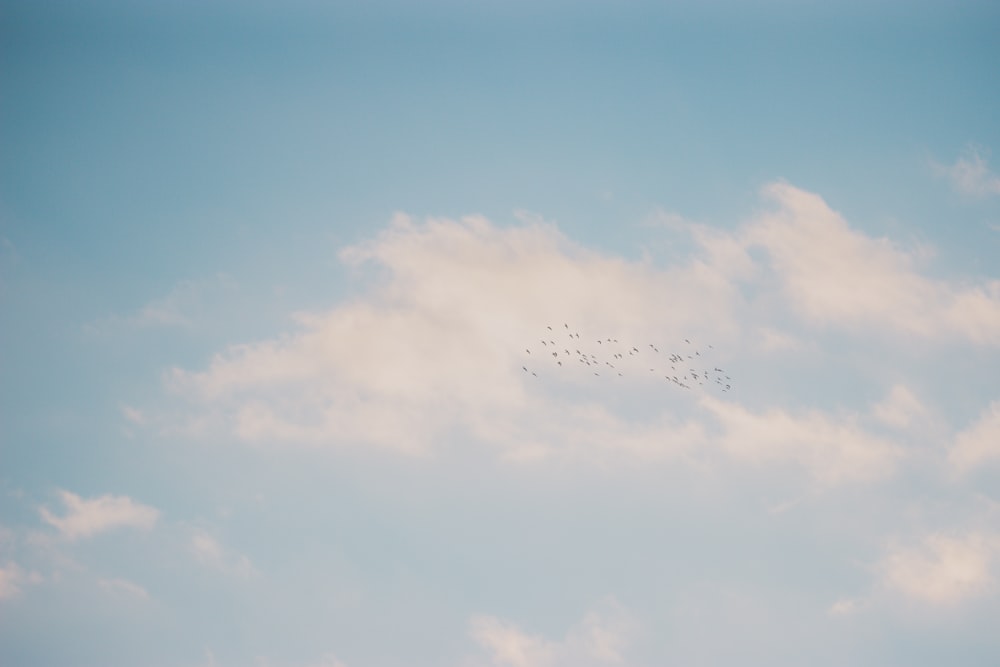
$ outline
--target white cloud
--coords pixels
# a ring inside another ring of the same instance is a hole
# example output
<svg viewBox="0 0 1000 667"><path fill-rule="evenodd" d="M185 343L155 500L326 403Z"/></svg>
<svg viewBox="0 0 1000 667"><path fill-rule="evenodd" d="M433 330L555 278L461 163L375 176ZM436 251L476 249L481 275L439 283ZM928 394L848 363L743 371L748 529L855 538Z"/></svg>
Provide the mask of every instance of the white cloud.
<svg viewBox="0 0 1000 667"><path fill-rule="evenodd" d="M945 166L934 164L937 171L947 177L956 191L965 195L983 197L993 195L1000 195L1000 176L990 170L986 160L980 150L973 146L968 146L954 164Z"/></svg>
<svg viewBox="0 0 1000 667"><path fill-rule="evenodd" d="M623 664L625 650L636 633L637 625L633 618L617 603L609 600L598 610L588 613L581 622L569 630L562 640L553 640L527 633L512 623L492 616L477 616L470 620L470 634L487 655L487 664L493 667L581 667Z"/></svg>
<svg viewBox="0 0 1000 667"><path fill-rule="evenodd" d="M882 581L887 588L910 599L928 603L950 605L972 597L989 594L995 591L994 565L1000 552L1000 536L975 532L962 535L933 534L923 539L919 544L904 546L896 545L891 547L881 566Z"/></svg>
<svg viewBox="0 0 1000 667"><path fill-rule="evenodd" d="M898 384L892 387L889 394L884 400L873 407L873 416L880 421L885 424L898 429L906 429L927 416L927 410L917 397L906 386Z"/></svg>
<svg viewBox="0 0 1000 667"><path fill-rule="evenodd" d="M173 371L169 380L179 391L200 400L224 427L248 442L359 442L419 452L442 433L459 427L491 439L510 441L505 432L526 413L542 414L549 406L537 386L527 386L521 370L526 344L537 344L541 323L573 322L579 330L654 340L713 331L723 336L735 328L727 302L737 296L730 285L702 265L687 270L658 270L645 263L632 263L579 248L546 223L501 229L480 218L431 220L421 226L401 215L373 242L345 249L342 257L351 265L373 264L386 272L373 294L324 314L299 315L300 330L288 337L233 347L215 357L204 372ZM650 307L661 303L674 304L669 309Z"/></svg>
<svg viewBox="0 0 1000 667"><path fill-rule="evenodd" d="M39 573L32 571L26 571L16 563L9 562L5 565L0 565L0 600L12 598L18 595L25 584L36 584L42 581L42 577Z"/></svg>
<svg viewBox="0 0 1000 667"><path fill-rule="evenodd" d="M126 315L114 315L86 325L86 331L99 334L124 328L140 329L161 328L191 329L204 318L210 307L209 303L217 299L218 295L232 292L237 287L232 278L224 274L220 274L211 278L199 280L185 280L178 283L164 296L153 299L134 312Z"/></svg>
<svg viewBox="0 0 1000 667"><path fill-rule="evenodd" d="M140 599L149 599L149 593L141 586L133 582L119 578L111 579L100 579L98 583L104 589L114 594L124 595L134 597Z"/></svg>
<svg viewBox="0 0 1000 667"><path fill-rule="evenodd" d="M838 419L815 409L798 416L776 408L756 414L737 404L705 396L701 404L714 415L723 430L718 439L719 444L732 458L760 463L793 462L808 470L817 480L825 484L872 480L888 476L902 454L898 446L891 442L868 433L862 428L856 415L847 415Z"/></svg>
<svg viewBox="0 0 1000 667"><path fill-rule="evenodd" d="M553 225L521 213L521 225L501 228L480 217L416 221L400 213L375 239L344 249L340 258L356 271L373 268L377 279L360 297L325 312L297 315L297 330L273 339L230 346L200 370L171 369L166 381L195 408L187 427L204 435L228 434L251 444L367 445L424 454L452 434L472 435L471 442L495 448L503 458L524 461L571 457L608 461L623 457L696 461L719 447L737 461L796 462L826 484L881 478L890 473L900 453L895 444L866 432L860 415L808 410L792 413L777 406L757 414L737 404L675 391L663 400L646 367L598 386L581 367L532 376L521 369L543 370L539 335L551 324L565 347L579 349L563 322L588 338L612 336L631 341L710 340L748 356L814 349L783 323L790 311L814 325L850 330L1000 344L1000 282L963 286L926 278L917 269L926 252L870 237L852 228L817 195L777 182L763 189L773 207L731 233L668 216L665 223L690 234L696 248L687 261L668 267L601 254L572 243ZM909 389L900 386L871 411L877 421L902 429L920 421L925 410ZM638 418L629 412L634 403L661 404Z"/></svg>
<svg viewBox="0 0 1000 667"><path fill-rule="evenodd" d="M865 600L856 598L841 598L831 605L829 609L829 614L833 616L844 616L856 613L865 604Z"/></svg>
<svg viewBox="0 0 1000 667"><path fill-rule="evenodd" d="M146 421L146 417L142 410L123 404L120 407L123 417L132 424L137 425L143 425Z"/></svg>
<svg viewBox="0 0 1000 667"><path fill-rule="evenodd" d="M190 548L192 553L198 561L207 567L228 575L243 578L253 577L259 574L248 557L241 554L235 554L228 550L217 540L206 533L199 531L192 535L190 542Z"/></svg>
<svg viewBox="0 0 1000 667"><path fill-rule="evenodd" d="M886 239L875 239L855 230L819 196L783 183L775 183L764 188L763 193L778 208L761 214L741 231L741 239L747 248L760 247L768 253L768 264L793 310L815 324L856 331L879 329L927 338L958 338L981 344L1000 345L1000 281L994 280L982 284L957 285L924 277L917 270L918 262L927 251L919 249L907 251Z"/></svg>
<svg viewBox="0 0 1000 667"><path fill-rule="evenodd" d="M756 332L757 348L761 351L767 353L785 353L801 351L807 347L805 343L794 335L788 332L765 326L761 326Z"/></svg>
<svg viewBox="0 0 1000 667"><path fill-rule="evenodd" d="M1000 459L1000 400L992 402L981 414L975 422L956 436L952 444L949 454L949 460L956 471L963 472L980 465Z"/></svg>
<svg viewBox="0 0 1000 667"><path fill-rule="evenodd" d="M332 653L324 656L319 662L309 663L308 667L347 667L347 664L340 660Z"/></svg>
<svg viewBox="0 0 1000 667"><path fill-rule="evenodd" d="M39 508L40 513L44 521L55 527L64 538L71 540L89 537L115 528L130 527L148 530L153 527L159 516L159 510L136 502L126 496L105 495L87 500L69 491L60 491L59 495L66 509L66 514L60 517L55 515L46 507Z"/></svg>

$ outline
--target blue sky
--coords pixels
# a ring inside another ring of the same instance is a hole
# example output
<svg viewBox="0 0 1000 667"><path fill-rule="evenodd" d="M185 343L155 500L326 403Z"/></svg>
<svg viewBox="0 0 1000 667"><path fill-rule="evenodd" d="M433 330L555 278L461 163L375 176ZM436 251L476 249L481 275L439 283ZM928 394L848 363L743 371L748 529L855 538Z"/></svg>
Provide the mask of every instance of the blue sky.
<svg viewBox="0 0 1000 667"><path fill-rule="evenodd" d="M995 665L1000 657L1000 382L1000 89L996 85L1000 12L992 3L626 2L477 3L143 2L0 2L0 664L21 666L516 667L700 665Z"/></svg>

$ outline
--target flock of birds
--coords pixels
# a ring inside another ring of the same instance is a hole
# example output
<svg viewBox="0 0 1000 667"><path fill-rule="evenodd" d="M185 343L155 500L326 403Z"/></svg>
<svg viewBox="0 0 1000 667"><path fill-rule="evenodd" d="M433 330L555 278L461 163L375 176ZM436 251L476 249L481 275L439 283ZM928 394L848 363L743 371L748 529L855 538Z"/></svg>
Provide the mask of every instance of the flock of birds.
<svg viewBox="0 0 1000 667"><path fill-rule="evenodd" d="M643 346L620 343L617 338L598 339L592 345L589 339L582 343L580 335L564 323L562 332L549 325L539 340L540 346L531 346L524 348L529 359L522 369L536 378L544 363L549 368L566 368L573 365L588 369L596 376L623 377L642 368L648 368L650 373L661 375L665 380L683 389L692 389L697 386L714 385L726 393L732 388L732 380L725 370L708 364L700 349L685 338L682 351L661 352L658 346L650 343ZM715 349L709 344L708 350Z"/></svg>

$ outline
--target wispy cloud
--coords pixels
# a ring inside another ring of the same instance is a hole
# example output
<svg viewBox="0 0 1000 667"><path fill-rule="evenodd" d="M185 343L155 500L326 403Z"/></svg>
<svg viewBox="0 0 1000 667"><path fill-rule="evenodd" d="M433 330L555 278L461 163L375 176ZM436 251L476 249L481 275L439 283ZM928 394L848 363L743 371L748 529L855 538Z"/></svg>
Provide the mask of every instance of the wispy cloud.
<svg viewBox="0 0 1000 667"><path fill-rule="evenodd" d="M581 622L569 630L562 639L552 639L526 632L513 623L491 616L476 616L469 622L470 634L486 655L487 664L493 667L584 667L623 664L626 651L638 628L636 621L626 610L614 601L608 601L599 609L588 613Z"/></svg>
<svg viewBox="0 0 1000 667"><path fill-rule="evenodd" d="M997 577L1000 560L1000 533L990 530L965 529L928 532L906 539L893 538L889 540L881 556L869 567L874 577L873 586L866 594L841 597L828 608L830 616L844 616L881 610L885 612L902 602L907 609L917 605L948 610L973 599L994 596L998 593Z"/></svg>
<svg viewBox="0 0 1000 667"><path fill-rule="evenodd" d="M933 163L935 169L949 180L953 188L959 193L970 196L981 197L1000 195L1000 175L990 170L986 157L980 148L973 146L968 146L952 165L944 165Z"/></svg>
<svg viewBox="0 0 1000 667"><path fill-rule="evenodd" d="M18 595L25 584L36 584L42 581L42 577L39 573L32 571L25 571L21 566L14 562L8 562L4 565L0 565L0 600L12 598Z"/></svg>
<svg viewBox="0 0 1000 667"><path fill-rule="evenodd" d="M979 465L1000 460L1000 400L996 400L983 410L975 422L957 434L951 446L949 454L949 461L957 472L964 472Z"/></svg>
<svg viewBox="0 0 1000 667"><path fill-rule="evenodd" d="M101 578L98 583L105 590L114 594L128 596L140 599L149 599L149 593L141 586L133 582L119 578L105 579Z"/></svg>
<svg viewBox="0 0 1000 667"><path fill-rule="evenodd" d="M960 535L932 534L915 544L895 545L889 551L881 565L882 583L889 589L910 599L933 604L954 604L966 599L995 592L995 565L1000 555L1000 535L985 533L969 533Z"/></svg>
<svg viewBox="0 0 1000 667"><path fill-rule="evenodd" d="M218 299L220 294L230 292L236 288L236 282L224 273L211 278L200 280L187 280L179 282L164 296L155 298L131 313L110 316L86 325L87 331L98 334L124 329L147 329L168 328L191 329L197 326L207 315L211 307L210 303Z"/></svg>
<svg viewBox="0 0 1000 667"><path fill-rule="evenodd" d="M327 654L317 662L311 662L305 667L348 667L346 663L340 660L333 654Z"/></svg>
<svg viewBox="0 0 1000 667"><path fill-rule="evenodd" d="M44 506L39 511L43 520L57 529L62 537L69 540L85 538L118 528L128 527L149 530L154 526L160 514L157 509L136 502L126 496L103 495L92 499L84 499L74 493L63 490L58 493L66 511L63 516L57 516Z"/></svg>
<svg viewBox="0 0 1000 667"><path fill-rule="evenodd" d="M900 384L893 386L886 398L874 406L872 410L874 418L887 425L899 429L905 429L927 418L927 409L909 388Z"/></svg>
<svg viewBox="0 0 1000 667"><path fill-rule="evenodd" d="M837 599L830 607L828 611L831 616L845 616L855 613L865 606L866 600L862 598L845 598Z"/></svg>
<svg viewBox="0 0 1000 667"><path fill-rule="evenodd" d="M716 418L723 428L718 445L736 459L760 463L793 462L807 470L820 482L827 484L878 479L889 475L902 455L901 449L894 443L866 432L860 423L860 415L847 415L837 418L818 410L812 410L800 415L791 414L783 410L773 409L763 413L754 413L735 403L704 397L702 403Z"/></svg>
<svg viewBox="0 0 1000 667"><path fill-rule="evenodd" d="M189 543L191 552L200 563L207 567L227 575L246 578L259 574L248 557L244 555L234 553L224 547L217 539L202 531L198 531L192 535Z"/></svg>
<svg viewBox="0 0 1000 667"><path fill-rule="evenodd" d="M779 282L781 293L794 312L816 325L857 332L880 330L931 339L963 339L976 344L1000 345L1000 279L976 284L955 284L926 277L917 268L925 251L920 249L906 250L887 239L872 238L853 228L818 195L776 182L764 188L764 196L777 207L760 215L740 232L741 244L747 248L762 248L768 255L767 269Z"/></svg>

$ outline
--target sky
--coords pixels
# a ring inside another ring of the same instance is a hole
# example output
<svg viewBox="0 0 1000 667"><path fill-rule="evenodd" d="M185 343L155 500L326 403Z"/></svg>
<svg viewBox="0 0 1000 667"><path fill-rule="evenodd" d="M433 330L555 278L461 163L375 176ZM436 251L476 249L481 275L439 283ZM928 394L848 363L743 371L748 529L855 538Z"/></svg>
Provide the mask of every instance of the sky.
<svg viewBox="0 0 1000 667"><path fill-rule="evenodd" d="M1000 10L994 2L628 2L398 2L57 0L45 3L0 0L0 661L13 667L542 667L998 665L1000 657L1000 323Z"/></svg>

